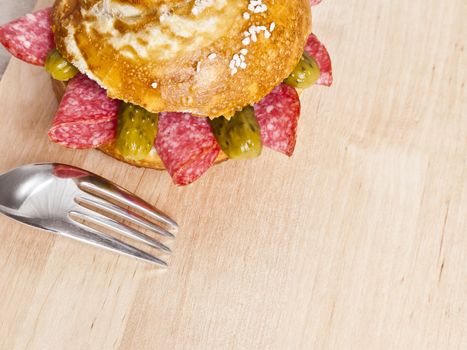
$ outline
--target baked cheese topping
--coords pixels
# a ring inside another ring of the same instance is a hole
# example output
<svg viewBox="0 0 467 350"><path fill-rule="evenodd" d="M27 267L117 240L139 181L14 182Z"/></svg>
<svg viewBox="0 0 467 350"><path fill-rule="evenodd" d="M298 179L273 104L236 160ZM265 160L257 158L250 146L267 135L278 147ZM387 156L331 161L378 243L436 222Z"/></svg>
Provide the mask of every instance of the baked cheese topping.
<svg viewBox="0 0 467 350"><path fill-rule="evenodd" d="M214 41L226 35L236 19L241 18L243 7L241 1L216 0L166 1L106 0L96 1L89 7L81 5L82 24L88 36L99 36L121 54L131 59L147 59L156 57L162 60L168 60L186 53L209 45Z"/></svg>

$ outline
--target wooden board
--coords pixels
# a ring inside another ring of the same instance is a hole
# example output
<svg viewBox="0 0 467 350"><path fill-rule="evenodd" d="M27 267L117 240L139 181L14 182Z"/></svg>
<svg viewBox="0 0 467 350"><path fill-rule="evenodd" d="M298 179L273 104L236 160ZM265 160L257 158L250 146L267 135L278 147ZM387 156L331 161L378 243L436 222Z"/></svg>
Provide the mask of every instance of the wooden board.
<svg viewBox="0 0 467 350"><path fill-rule="evenodd" d="M13 59L0 84L1 155L0 172L29 162L65 162L91 170L121 184L175 217L181 225L168 272L160 272L145 264L27 228L1 216L0 249L0 349L467 349L467 97L465 85L467 64L465 49L467 3L463 0L440 1L428 0L352 0L345 2L327 0L315 10L314 28L332 53L335 70L335 84L331 89L316 87L305 92L296 154L291 160L269 151L255 161L223 163L189 188L176 188L166 173L134 168L113 160L96 151L71 151L48 142L46 133L56 106L47 73Z"/></svg>

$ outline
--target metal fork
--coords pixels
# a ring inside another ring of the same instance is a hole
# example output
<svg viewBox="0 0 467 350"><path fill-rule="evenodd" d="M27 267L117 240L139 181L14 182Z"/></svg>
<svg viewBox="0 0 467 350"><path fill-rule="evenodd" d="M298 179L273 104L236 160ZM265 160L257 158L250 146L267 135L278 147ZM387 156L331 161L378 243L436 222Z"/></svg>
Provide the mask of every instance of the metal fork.
<svg viewBox="0 0 467 350"><path fill-rule="evenodd" d="M173 239L178 227L176 222L146 202L104 178L84 170L69 165L53 163L32 164L19 167L0 175L0 212L16 220L28 225L77 240L165 267L167 263L161 259L116 238L106 232L123 235L144 243L156 249L161 253L168 253L172 252L166 245L142 232L143 229L156 234L163 238Z"/></svg>

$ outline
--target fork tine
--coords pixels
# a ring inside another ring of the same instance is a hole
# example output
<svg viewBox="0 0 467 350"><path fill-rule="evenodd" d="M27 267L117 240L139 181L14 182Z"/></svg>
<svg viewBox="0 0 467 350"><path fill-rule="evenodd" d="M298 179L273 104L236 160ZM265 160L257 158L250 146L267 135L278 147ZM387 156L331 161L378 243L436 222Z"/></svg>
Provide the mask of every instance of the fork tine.
<svg viewBox="0 0 467 350"><path fill-rule="evenodd" d="M163 267L168 267L167 263L160 259L141 250L123 242L109 235L105 234L74 220L69 215L69 219L73 221L73 229L61 231L60 234L78 241L102 248L125 255L139 259Z"/></svg>
<svg viewBox="0 0 467 350"><path fill-rule="evenodd" d="M101 187L90 181L84 181L80 182L79 187L83 190L89 193L89 191L94 192L93 194L98 194L101 196L107 196L134 209L138 210L155 220L162 222L170 226L172 229L177 231L179 228L178 224L172 219L158 210L153 206L122 188L112 183L105 180L105 188ZM103 181L100 178L99 181Z"/></svg>
<svg viewBox="0 0 467 350"><path fill-rule="evenodd" d="M86 197L77 197L76 202L83 207L82 203L86 204L109 213L114 215L122 219L130 221L153 232L161 235L165 237L174 238L176 237L170 232L140 217L135 213L131 211L125 210L120 207L109 202L104 199L95 197L91 195L93 199Z"/></svg>
<svg viewBox="0 0 467 350"><path fill-rule="evenodd" d="M126 236L137 240L147 244L157 249L170 253L171 249L165 245L161 243L149 236L134 229L97 213L93 213L94 215L76 211L69 212L83 220L85 220L100 225L109 229L114 230L121 234Z"/></svg>

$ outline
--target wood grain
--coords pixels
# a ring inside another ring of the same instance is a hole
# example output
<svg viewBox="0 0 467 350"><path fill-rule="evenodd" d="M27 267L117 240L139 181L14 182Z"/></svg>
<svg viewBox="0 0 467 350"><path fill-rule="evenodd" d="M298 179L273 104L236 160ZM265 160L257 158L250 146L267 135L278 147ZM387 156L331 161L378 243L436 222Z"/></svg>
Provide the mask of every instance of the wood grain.
<svg viewBox="0 0 467 350"><path fill-rule="evenodd" d="M344 3L329 0L315 8L314 30L328 46L334 60L335 84L331 89L316 87L305 92L296 154L291 160L269 151L256 161L227 162L216 167L190 188L175 188L166 173L134 168L113 160L96 151L71 151L49 143L45 134L56 106L47 73L13 59L0 83L1 153L0 172L27 162L56 161L82 166L123 185L175 217L183 227L175 243L170 270L161 273L142 263L26 228L1 216L0 249L0 349L467 349L467 91L465 87L467 64L465 49L467 3L463 0L440 1L428 0L351 0Z"/></svg>

